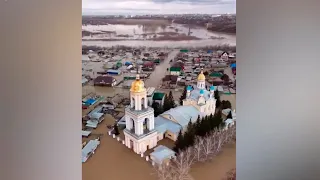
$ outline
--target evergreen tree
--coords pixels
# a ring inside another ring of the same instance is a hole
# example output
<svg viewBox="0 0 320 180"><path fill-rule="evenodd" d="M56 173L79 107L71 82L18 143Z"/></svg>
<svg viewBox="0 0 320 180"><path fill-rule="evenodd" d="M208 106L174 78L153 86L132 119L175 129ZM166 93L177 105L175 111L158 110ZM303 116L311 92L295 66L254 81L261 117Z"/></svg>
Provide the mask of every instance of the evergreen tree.
<svg viewBox="0 0 320 180"><path fill-rule="evenodd" d="M208 116L204 116L206 117L202 118L200 125L199 132L199 136L205 136L209 131L210 133L210 122Z"/></svg>
<svg viewBox="0 0 320 180"><path fill-rule="evenodd" d="M173 95L171 90L169 93L169 97L170 107L173 108L176 106L174 100Z"/></svg>
<svg viewBox="0 0 320 180"><path fill-rule="evenodd" d="M181 130L180 131L178 135L176 142L175 140L175 145L173 149L176 153L177 151L177 153L185 148L184 139L184 137Z"/></svg>
<svg viewBox="0 0 320 180"><path fill-rule="evenodd" d="M154 110L154 116L156 117L161 114L163 113L163 108L158 102L154 102L152 103L152 107Z"/></svg>
<svg viewBox="0 0 320 180"><path fill-rule="evenodd" d="M170 109L169 99L168 95L165 95L165 97L163 105L163 110L164 112Z"/></svg>
<svg viewBox="0 0 320 180"><path fill-rule="evenodd" d="M119 130L118 125L119 124L115 123L114 128L114 133L116 136L120 134Z"/></svg>
<svg viewBox="0 0 320 180"><path fill-rule="evenodd" d="M179 100L180 100L180 105L184 104L183 103L183 100L186 99L187 89L187 87L185 87L183 92Z"/></svg>
<svg viewBox="0 0 320 180"><path fill-rule="evenodd" d="M214 96L216 100L216 108L220 108L221 103L220 96L220 95L217 89L216 89L214 93Z"/></svg>
<svg viewBox="0 0 320 180"><path fill-rule="evenodd" d="M210 129L209 127L210 131L214 129L214 118L213 114L210 114L208 120L209 118Z"/></svg>
<svg viewBox="0 0 320 180"><path fill-rule="evenodd" d="M227 100L223 100L221 103L221 109L226 109L230 108L231 109L232 108L231 103L231 102Z"/></svg>
<svg viewBox="0 0 320 180"><path fill-rule="evenodd" d="M199 136L200 135L199 131L200 133L201 123L201 119L199 115L196 122L194 125L195 135Z"/></svg>
<svg viewBox="0 0 320 180"><path fill-rule="evenodd" d="M232 111L230 111L227 117L227 119L232 119Z"/></svg>
<svg viewBox="0 0 320 180"><path fill-rule="evenodd" d="M213 117L213 128L212 126L213 129L218 128L222 125L223 125L222 113L220 109L219 111L217 111Z"/></svg>
<svg viewBox="0 0 320 180"><path fill-rule="evenodd" d="M170 90L169 95L166 95L165 98L163 107L163 111L166 111L170 109L175 107L175 105L172 93Z"/></svg>
<svg viewBox="0 0 320 180"><path fill-rule="evenodd" d="M187 129L184 135L185 143L186 147L192 146L194 144L195 136L195 130L192 122L191 119L190 120L187 126Z"/></svg>

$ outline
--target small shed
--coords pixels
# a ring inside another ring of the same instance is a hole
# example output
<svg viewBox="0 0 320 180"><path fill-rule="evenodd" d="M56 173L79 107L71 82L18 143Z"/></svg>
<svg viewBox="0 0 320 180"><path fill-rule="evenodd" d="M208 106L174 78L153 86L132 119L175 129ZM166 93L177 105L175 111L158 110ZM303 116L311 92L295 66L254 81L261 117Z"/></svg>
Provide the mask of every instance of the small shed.
<svg viewBox="0 0 320 180"><path fill-rule="evenodd" d="M162 145L160 145L155 148L154 149L154 153L153 151L150 155L150 159L157 164L160 165L163 163L169 162L170 159L174 157L175 157L175 152L167 147Z"/></svg>

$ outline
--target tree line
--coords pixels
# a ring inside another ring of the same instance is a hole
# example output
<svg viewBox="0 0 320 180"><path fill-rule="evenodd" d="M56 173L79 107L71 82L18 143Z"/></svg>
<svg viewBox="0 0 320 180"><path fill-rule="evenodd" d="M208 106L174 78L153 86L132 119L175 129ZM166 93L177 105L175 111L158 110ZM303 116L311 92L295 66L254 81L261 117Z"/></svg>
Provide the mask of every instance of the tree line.
<svg viewBox="0 0 320 180"><path fill-rule="evenodd" d="M181 130L179 133L176 141L175 142L174 150L175 152L179 152L184 150L189 147L193 146L197 137L203 137L209 134L215 130L216 129L222 127L224 127L224 122L222 118L222 114L221 111L219 111L213 115L211 114L208 116L202 117L202 119L199 115L198 117L195 123L194 123L190 120L188 124L184 133Z"/></svg>

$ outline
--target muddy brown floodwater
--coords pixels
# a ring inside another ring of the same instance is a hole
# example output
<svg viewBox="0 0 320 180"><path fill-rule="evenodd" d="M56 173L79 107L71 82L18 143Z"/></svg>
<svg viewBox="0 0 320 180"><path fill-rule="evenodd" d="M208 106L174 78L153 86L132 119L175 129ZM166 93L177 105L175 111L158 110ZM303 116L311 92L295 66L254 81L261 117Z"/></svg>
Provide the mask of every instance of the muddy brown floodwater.
<svg viewBox="0 0 320 180"><path fill-rule="evenodd" d="M109 115L106 115L104 121L92 132L95 134L103 134L100 145L92 156L82 166L82 172L83 180L156 180L152 165L143 158L136 154L131 150L126 147L120 142L107 135L107 130L106 126L114 123L115 119ZM227 172L235 167L236 163L236 145L227 145L219 155L210 162L204 163L196 163L192 168L190 173L194 180L222 180ZM161 84L161 79L167 74L167 70L170 66L170 59L173 59L179 52L179 50L173 50L168 55L164 62L157 66L155 70L145 82L145 87L157 87ZM129 97L129 93L128 89L104 87L96 87L87 85L82 88L86 93L93 92L105 96L113 96L118 93ZM222 95L221 100L230 100L234 109L235 105L236 94L230 95ZM175 98L177 101L181 94L181 92L172 91ZM83 138L83 141L87 141L95 137L94 136L89 138ZM162 90L167 93L171 90ZM160 141L159 144L166 143ZM83 111L83 115L87 113Z"/></svg>
<svg viewBox="0 0 320 180"><path fill-rule="evenodd" d="M224 44L235 45L236 43L236 35L224 33L208 31L207 29L200 27L189 27L182 25L173 23L171 24L161 24L163 25L155 24L144 25L130 24L119 24L97 25L83 25L82 30L94 33L90 36L88 35L83 37L82 45L91 46L97 46L106 47L122 45L127 46L132 46L137 47L141 46L152 47L177 47L196 46L194 47L209 46L220 45ZM116 32L114 34L106 33L102 33L108 31ZM156 41L152 40L156 34ZM123 38L124 35L128 36L128 38ZM179 35L180 37L175 36Z"/></svg>
<svg viewBox="0 0 320 180"><path fill-rule="evenodd" d="M83 180L137 180L135 179L144 180L157 180L152 174L153 173L152 164L148 163L142 158L131 150L126 147L121 143L117 141L110 136L107 135L107 130L106 125L114 123L114 119L110 115L106 115L105 119L98 127L93 133L101 133L105 135L101 137L101 143L95 152L92 157L89 158L87 162L83 163L82 168L82 172Z"/></svg>
<svg viewBox="0 0 320 180"><path fill-rule="evenodd" d="M87 162L83 163L82 168L82 172L83 180L147 180L156 180L152 165L136 154L121 143L117 141L110 136L107 135L106 125L114 123L114 119L110 115L106 115L104 120L93 133L98 134L104 134L101 138L101 143L93 156L89 158ZM191 173L195 180L220 180L224 177L226 172L235 167L235 155L236 157L235 149L236 149L235 145L229 145L224 148L223 152L216 157L212 162L195 164L192 168ZM93 136L89 139L95 138Z"/></svg>

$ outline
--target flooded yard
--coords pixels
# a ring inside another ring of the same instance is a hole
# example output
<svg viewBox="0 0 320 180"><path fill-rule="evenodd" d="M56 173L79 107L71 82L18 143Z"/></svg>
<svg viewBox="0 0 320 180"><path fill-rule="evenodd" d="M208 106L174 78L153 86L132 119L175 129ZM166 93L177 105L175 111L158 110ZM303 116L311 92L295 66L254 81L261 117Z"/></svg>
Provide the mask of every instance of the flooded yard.
<svg viewBox="0 0 320 180"><path fill-rule="evenodd" d="M83 45L107 47L122 45L136 47L142 46L151 47L158 47L166 52L165 47L194 47L211 46L224 44L235 45L236 41L235 35L210 32L203 28L193 27L182 25L167 23L152 23L148 21L140 24L128 23L126 24L112 23L101 25L83 25ZM101 143L93 155L82 166L82 172L83 180L123 180L137 179L142 180L156 180L152 165L143 158L136 154L125 146L120 142L108 135L107 125L114 124L115 120L111 115L107 114L104 119L92 133L95 134L104 134L100 137ZM221 153L210 162L204 163L196 163L192 168L190 173L194 180L222 180L227 172L235 167L236 161L236 145L227 145ZM160 89L159 87L164 76L168 73L166 68L170 68L170 60L177 56L180 50L174 49L170 49L165 59L158 65L145 82L145 87L155 87L158 91L168 93L172 91L175 100L179 100L183 90L167 89ZM121 87L109 87L93 86L91 81L89 84L82 86L83 94L89 94L90 92L107 97L117 96L119 94L124 97L129 97L129 89L125 89ZM94 62L90 61L83 65L83 71L90 71L95 72L93 78L97 76L97 72L106 71L105 64L111 60L104 59L102 62ZM171 40L155 40L154 37L171 37L181 35L197 37L197 40L179 40L175 41ZM112 61L116 60L124 64L128 61L133 61L133 56L126 52L125 55L113 56ZM222 94L220 100L229 100L234 110L236 107L236 94ZM158 142L172 148L173 142L167 139ZM124 74L113 76L119 81L123 79ZM94 138L94 136L87 138L82 138L83 142ZM83 110L83 115L87 114L91 109ZM226 74L231 75L231 71L227 69ZM122 131L119 137L124 139ZM124 71L125 66L119 68ZM151 153L150 149L146 154Z"/></svg>
<svg viewBox="0 0 320 180"><path fill-rule="evenodd" d="M184 25L178 24L172 24L167 25L165 24L158 25L160 24L131 25L123 24L94 25L82 25L83 35L83 40L82 45L93 46L98 46L107 47L120 45L129 46L133 46L162 47L176 47L193 46L198 47L202 46L217 45L225 44L234 45L236 44L236 36L231 34L212 32L204 28Z"/></svg>

